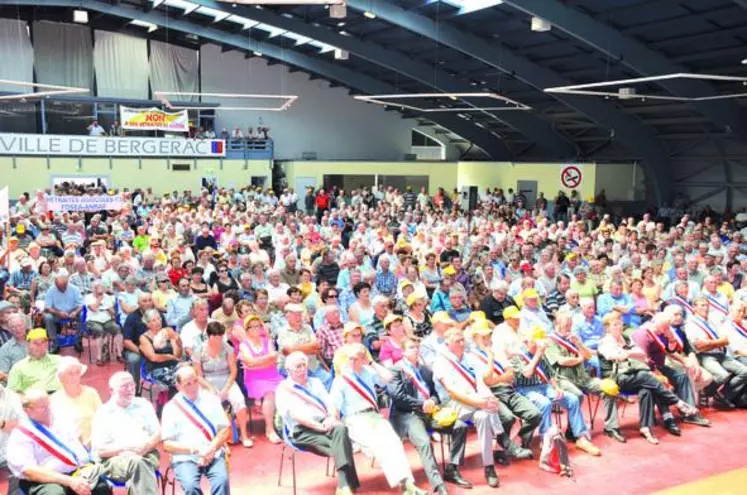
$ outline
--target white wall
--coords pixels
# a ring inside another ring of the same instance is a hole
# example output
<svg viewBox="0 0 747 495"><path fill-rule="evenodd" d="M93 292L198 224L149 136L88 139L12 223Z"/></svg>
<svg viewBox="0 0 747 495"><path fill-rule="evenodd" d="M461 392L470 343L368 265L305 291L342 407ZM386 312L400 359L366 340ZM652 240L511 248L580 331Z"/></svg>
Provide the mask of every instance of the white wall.
<svg viewBox="0 0 747 495"><path fill-rule="evenodd" d="M202 92L227 93L284 94L298 95L299 99L285 112L218 111L216 129L226 128L230 130L239 124L244 130L249 126L257 127L260 116L265 125L271 128L271 135L275 142L275 158L280 159L300 159L303 152L317 152L317 160L402 160L404 155L411 152L411 129L416 123L411 120L404 120L395 112L385 112L381 107L356 101L342 88L330 88L327 82L319 80L310 81L307 74L299 72L289 73L288 68L279 64L269 66L264 58L245 59L243 53L233 52L221 53L220 46L204 45L200 53L201 64ZM211 101L233 106L244 106L248 100L211 98Z"/></svg>

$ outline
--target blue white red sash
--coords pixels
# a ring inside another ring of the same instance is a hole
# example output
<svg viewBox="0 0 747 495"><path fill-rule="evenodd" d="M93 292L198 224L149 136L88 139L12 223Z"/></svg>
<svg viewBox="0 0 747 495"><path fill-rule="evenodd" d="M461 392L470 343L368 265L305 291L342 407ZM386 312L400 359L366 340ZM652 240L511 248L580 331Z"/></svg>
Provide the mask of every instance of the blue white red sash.
<svg viewBox="0 0 747 495"><path fill-rule="evenodd" d="M733 326L735 330L742 338L747 339L747 330L742 324L735 322L737 321L732 321Z"/></svg>
<svg viewBox="0 0 747 495"><path fill-rule="evenodd" d="M729 316L728 308L720 303L710 295L706 294L705 296L708 301L711 308L721 313L725 316Z"/></svg>
<svg viewBox="0 0 747 495"><path fill-rule="evenodd" d="M322 399L318 397L305 387L299 384L294 384L288 389L292 394L307 404L313 407L322 413L326 417L328 413L326 405Z"/></svg>
<svg viewBox="0 0 747 495"><path fill-rule="evenodd" d="M676 342L678 350L680 351L684 351L684 341L680 335L679 331L676 327L671 327L671 331L672 335Z"/></svg>
<svg viewBox="0 0 747 495"><path fill-rule="evenodd" d="M689 314L693 314L694 310L692 306L684 299L679 296L675 296L670 300L670 304L676 304L680 306Z"/></svg>
<svg viewBox="0 0 747 495"><path fill-rule="evenodd" d="M468 383L473 390L476 390L476 376L474 372L470 370L460 363L456 361L447 355L443 355L446 359L460 376Z"/></svg>
<svg viewBox="0 0 747 495"><path fill-rule="evenodd" d="M542 367L541 362L538 362L535 368L535 372L540 378L544 383L549 383L549 379L548 376ZM519 351L520 356L524 360L526 364L529 364L534 357L530 352Z"/></svg>
<svg viewBox="0 0 747 495"><path fill-rule="evenodd" d="M425 400L429 399L431 395L426 383L422 378L418 370L407 363L403 363L402 370L408 377L418 391Z"/></svg>
<svg viewBox="0 0 747 495"><path fill-rule="evenodd" d="M707 335L711 340L716 340L719 338L717 333L711 328L710 324L699 317L696 317L692 319L694 323L700 327Z"/></svg>
<svg viewBox="0 0 747 495"><path fill-rule="evenodd" d="M199 431L205 436L208 441L212 441L218 432L215 427L210 421L197 407L194 403L185 396L181 394L174 402L176 406Z"/></svg>
<svg viewBox="0 0 747 495"><path fill-rule="evenodd" d="M373 390L355 374L343 375L342 378L351 388L375 410L378 411L377 396Z"/></svg>
<svg viewBox="0 0 747 495"><path fill-rule="evenodd" d="M486 352L481 349L475 348L473 350L475 354L484 364L488 365L488 356ZM497 360L493 359L493 362L492 362L494 370L500 375L504 374L505 370L502 366Z"/></svg>
<svg viewBox="0 0 747 495"><path fill-rule="evenodd" d="M653 341L655 343L662 353L667 353L667 346L661 337L654 332L652 328L648 327L646 331Z"/></svg>
<svg viewBox="0 0 747 495"><path fill-rule="evenodd" d="M29 429L22 425L18 425L18 429L32 439L38 445L65 465L76 468L80 465L80 461L74 451L61 442L54 434L41 424L33 420L29 420L32 425L38 430L39 434Z"/></svg>
<svg viewBox="0 0 747 495"><path fill-rule="evenodd" d="M578 356L582 356L580 350L570 341L554 332L549 335L549 338L568 351Z"/></svg>

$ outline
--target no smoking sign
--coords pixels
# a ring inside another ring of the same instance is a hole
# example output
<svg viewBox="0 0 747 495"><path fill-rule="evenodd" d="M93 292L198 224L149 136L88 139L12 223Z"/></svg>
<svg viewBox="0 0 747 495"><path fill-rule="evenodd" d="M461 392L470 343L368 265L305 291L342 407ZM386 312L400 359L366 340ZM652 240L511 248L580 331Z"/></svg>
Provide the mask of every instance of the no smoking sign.
<svg viewBox="0 0 747 495"><path fill-rule="evenodd" d="M573 165L565 166L561 171L561 183L565 188L572 189L579 187L581 183L583 178L583 174L581 169L577 166Z"/></svg>

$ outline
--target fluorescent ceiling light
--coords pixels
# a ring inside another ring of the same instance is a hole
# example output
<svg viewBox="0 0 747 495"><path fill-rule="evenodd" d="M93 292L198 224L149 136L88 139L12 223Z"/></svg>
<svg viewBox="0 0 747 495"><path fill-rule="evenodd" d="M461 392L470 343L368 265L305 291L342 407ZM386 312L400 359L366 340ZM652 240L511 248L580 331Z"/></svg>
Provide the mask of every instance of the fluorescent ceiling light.
<svg viewBox="0 0 747 495"><path fill-rule="evenodd" d="M583 84L546 88L543 92L557 94L571 94L593 96L615 97L623 99L630 99L629 95L614 89L618 87L630 87L631 84L635 84L664 81L680 79L728 82L737 82L747 85L747 77L726 76L709 74L677 73L656 76ZM635 98L655 100L676 101L689 101L693 102L730 99L745 97L747 93L737 93L700 97L687 97L643 94L636 93ZM605 91L604 88L611 88L615 91Z"/></svg>
<svg viewBox="0 0 747 495"><path fill-rule="evenodd" d="M73 15L73 21L76 23L83 24L87 24L89 20L88 16L88 12L84 10L74 10Z"/></svg>
<svg viewBox="0 0 747 495"><path fill-rule="evenodd" d="M145 28L147 28L149 33L156 31L158 28L158 26L154 24L143 21L137 20L131 20L129 24Z"/></svg>
<svg viewBox="0 0 747 495"><path fill-rule="evenodd" d="M31 88L32 92L26 93L22 93L0 96L0 100L6 101L9 100L22 100L27 99L61 95L85 93L89 92L89 88L81 88L66 86L53 85L12 80L8 80L0 79L0 85L7 85ZM34 88L45 90L41 91L33 92Z"/></svg>
<svg viewBox="0 0 747 495"><path fill-rule="evenodd" d="M523 111L530 110L531 107L496 93L483 93L427 93L405 94L389 94L354 96L354 99L384 106L394 106L402 108L426 113L449 112L498 111ZM468 98L485 98L504 103L506 106L480 106L458 107L446 107L442 106L435 108L420 107L399 102L386 100L399 100L406 99L410 100L421 99L433 99L435 98L448 98L452 100Z"/></svg>
<svg viewBox="0 0 747 495"><path fill-rule="evenodd" d="M298 99L298 95L248 94L210 93L192 92L179 92L155 91L154 96L162 100L167 107L174 109L204 109L227 110L256 111L285 111ZM283 100L279 106L270 107L248 106L233 106L229 107L223 106L182 106L172 105L164 98L167 96L192 96L227 99L258 100Z"/></svg>
<svg viewBox="0 0 747 495"><path fill-rule="evenodd" d="M376 14L370 11L365 11L363 15L367 18L370 19L376 19Z"/></svg>
<svg viewBox="0 0 747 495"><path fill-rule="evenodd" d="M253 55L257 57L262 57L263 55L262 53L257 51L253 51Z"/></svg>

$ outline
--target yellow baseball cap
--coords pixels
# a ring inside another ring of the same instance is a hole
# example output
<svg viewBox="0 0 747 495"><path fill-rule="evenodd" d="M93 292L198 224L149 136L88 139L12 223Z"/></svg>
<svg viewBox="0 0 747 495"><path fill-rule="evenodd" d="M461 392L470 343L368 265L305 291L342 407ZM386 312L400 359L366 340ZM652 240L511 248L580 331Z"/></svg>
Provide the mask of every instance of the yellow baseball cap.
<svg viewBox="0 0 747 495"><path fill-rule="evenodd" d="M410 307L414 305L417 300L421 298L420 294L419 296L415 291L407 296L406 303L408 307Z"/></svg>
<svg viewBox="0 0 747 495"><path fill-rule="evenodd" d="M477 321L486 320L486 316L484 312L482 311L472 311L469 316L469 320L477 322Z"/></svg>
<svg viewBox="0 0 747 495"><path fill-rule="evenodd" d="M493 328L490 321L484 319L476 321L472 326L471 330L473 334L484 335L489 335L493 333Z"/></svg>
<svg viewBox="0 0 747 495"><path fill-rule="evenodd" d="M443 274L451 276L456 275L456 270L453 266L449 265L448 267L443 270Z"/></svg>
<svg viewBox="0 0 747 495"><path fill-rule="evenodd" d="M27 333L26 339L27 341L38 340L48 340L47 330L43 328L34 328Z"/></svg>
<svg viewBox="0 0 747 495"><path fill-rule="evenodd" d="M540 326L535 326L531 328L530 336L531 334L531 339L535 341L539 340L543 340L547 338L546 332L544 328Z"/></svg>
<svg viewBox="0 0 747 495"><path fill-rule="evenodd" d="M532 288L527 288L529 289L525 289L522 293L522 299L532 298L536 298L540 297L536 289Z"/></svg>
<svg viewBox="0 0 747 495"><path fill-rule="evenodd" d="M347 323L346 323L343 328L343 336L344 336L356 330L360 330L363 334L363 327L357 322L351 321Z"/></svg>
<svg viewBox="0 0 747 495"><path fill-rule="evenodd" d="M508 306L503 310L502 315L504 319L518 319L520 314L520 310L515 306Z"/></svg>
<svg viewBox="0 0 747 495"><path fill-rule="evenodd" d="M384 321L383 322L383 326L388 329L391 324L396 321L402 321L403 317L399 315L395 314L392 313L385 317Z"/></svg>
<svg viewBox="0 0 747 495"><path fill-rule="evenodd" d="M452 324L456 322L450 317L446 311L438 311L433 315L432 319L432 323L437 323Z"/></svg>
<svg viewBox="0 0 747 495"><path fill-rule="evenodd" d="M571 252L572 253L568 253L565 257L565 261L572 260L570 259L574 259L578 256L576 254Z"/></svg>

